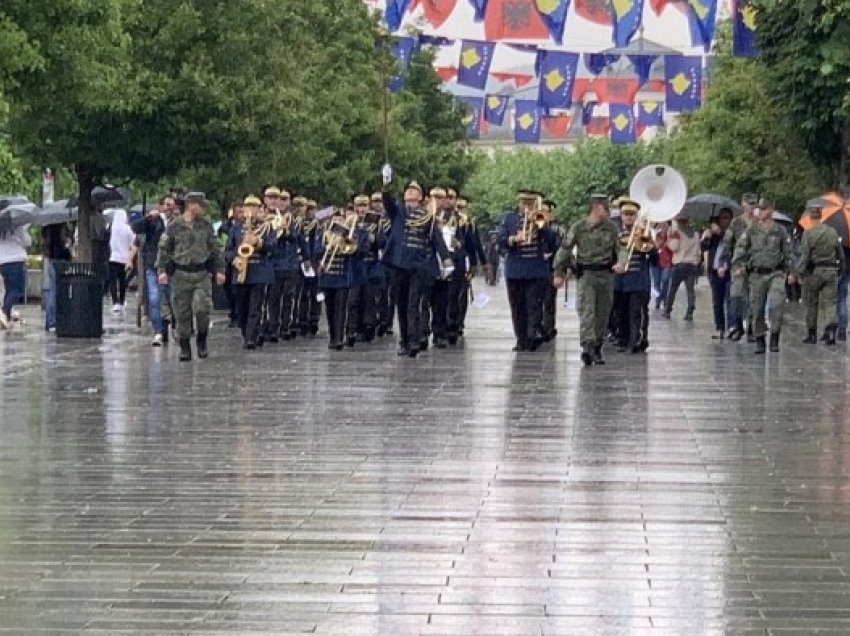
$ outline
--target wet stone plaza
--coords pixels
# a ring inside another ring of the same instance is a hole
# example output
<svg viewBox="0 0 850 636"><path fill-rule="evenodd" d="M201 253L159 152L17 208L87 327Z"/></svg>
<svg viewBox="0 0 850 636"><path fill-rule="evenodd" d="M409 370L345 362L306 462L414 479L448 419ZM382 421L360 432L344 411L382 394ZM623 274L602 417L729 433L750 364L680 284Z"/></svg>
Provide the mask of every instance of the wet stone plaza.
<svg viewBox="0 0 850 636"><path fill-rule="evenodd" d="M751 346L711 340L709 297L701 291L696 323L654 318L648 355L607 354L607 366L580 367L576 313L559 308L559 338L538 353L511 354L513 340L503 289L475 285L493 296L485 308L470 308L466 340L457 348L398 359L392 340L331 353L324 338L277 344L249 353L217 314L210 360L178 363L176 346L155 350L128 317L106 315L103 341L58 339L41 331L36 306L22 311L30 323L23 333L0 333L2 420L0 424L0 629L15 633L63 633L484 634L850 634L850 463L847 348L801 345L801 307L793 307L781 354L754 357Z"/></svg>

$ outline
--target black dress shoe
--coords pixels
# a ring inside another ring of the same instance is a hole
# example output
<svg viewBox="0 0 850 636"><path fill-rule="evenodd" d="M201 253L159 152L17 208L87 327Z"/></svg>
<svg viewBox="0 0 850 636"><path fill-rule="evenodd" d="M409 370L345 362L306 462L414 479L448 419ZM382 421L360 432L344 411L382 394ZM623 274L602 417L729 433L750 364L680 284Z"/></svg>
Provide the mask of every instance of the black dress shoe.
<svg viewBox="0 0 850 636"><path fill-rule="evenodd" d="M584 347L581 354L581 359L582 363L586 366L591 366L593 363L593 357L588 347Z"/></svg>
<svg viewBox="0 0 850 636"><path fill-rule="evenodd" d="M605 361L602 355L602 345L596 345L593 350L593 364L598 365L605 365Z"/></svg>
<svg viewBox="0 0 850 636"><path fill-rule="evenodd" d="M386 329L383 325L379 325L376 331L376 335L379 337L383 337L386 333Z"/></svg>
<svg viewBox="0 0 850 636"><path fill-rule="evenodd" d="M407 354L409 358L416 358L418 355L420 351L418 348L413 348L409 349L408 354Z"/></svg>
<svg viewBox="0 0 850 636"><path fill-rule="evenodd" d="M397 354L397 355L401 357L406 357L410 354L410 349L406 346L402 345L398 347Z"/></svg>
<svg viewBox="0 0 850 636"><path fill-rule="evenodd" d="M776 353L780 351L779 347L780 333L776 332L777 333L771 333L770 337L770 341L769 348L771 352Z"/></svg>
<svg viewBox="0 0 850 636"><path fill-rule="evenodd" d="M513 352L524 352L529 350L528 344L522 341L518 341L512 349Z"/></svg>
<svg viewBox="0 0 850 636"><path fill-rule="evenodd" d="M448 345L452 346L456 346L458 342L458 336L456 335L449 335L447 341L448 339Z"/></svg>
<svg viewBox="0 0 850 636"><path fill-rule="evenodd" d="M759 337L756 337L756 348L754 353L757 355L762 355L766 353L766 338L763 336Z"/></svg>
<svg viewBox="0 0 850 636"><path fill-rule="evenodd" d="M427 337L426 338L419 341L419 347L417 351L418 354L418 350L425 351L427 350L429 345L429 341ZM411 356L414 357L416 356Z"/></svg>
<svg viewBox="0 0 850 636"><path fill-rule="evenodd" d="M255 350L256 348L256 344L252 342L246 340L243 344L243 349L248 350Z"/></svg>
<svg viewBox="0 0 850 636"><path fill-rule="evenodd" d="M352 348L355 346L356 338L354 337L348 337L345 342L345 345L350 348Z"/></svg>
<svg viewBox="0 0 850 636"><path fill-rule="evenodd" d="M530 342L528 346L528 350L532 352L536 351L543 343L543 339L539 337L534 337Z"/></svg>
<svg viewBox="0 0 850 636"><path fill-rule="evenodd" d="M438 338L434 340L434 347L438 349L443 349L447 348L447 343L445 339L441 338Z"/></svg>
<svg viewBox="0 0 850 636"><path fill-rule="evenodd" d="M274 344L279 343L279 337L277 336L269 336L268 339L269 342Z"/></svg>

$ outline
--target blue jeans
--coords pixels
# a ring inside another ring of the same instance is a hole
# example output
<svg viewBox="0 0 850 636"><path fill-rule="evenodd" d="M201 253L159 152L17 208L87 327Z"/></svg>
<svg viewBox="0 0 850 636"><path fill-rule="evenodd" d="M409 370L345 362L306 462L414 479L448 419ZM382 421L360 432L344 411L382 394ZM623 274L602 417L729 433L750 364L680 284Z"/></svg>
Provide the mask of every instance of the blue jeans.
<svg viewBox="0 0 850 636"><path fill-rule="evenodd" d="M653 287L658 295L656 299L656 309L659 309L666 298L668 291L670 279L671 268L663 268L653 267L651 270Z"/></svg>
<svg viewBox="0 0 850 636"><path fill-rule="evenodd" d="M840 278L838 284L838 304L837 308L838 320L838 332L842 333L846 333L848 325L848 312L847 308L848 290L848 282L850 282L850 276L845 269Z"/></svg>
<svg viewBox="0 0 850 636"><path fill-rule="evenodd" d="M713 312L715 327L716 331L724 331L728 328L732 327L734 323L734 314L732 306L730 293L731 287L731 280L729 276L725 278L720 278L712 272L709 276L709 280L711 287L713 306Z"/></svg>
<svg viewBox="0 0 850 636"><path fill-rule="evenodd" d="M56 327L56 272L53 260L45 258L44 277L42 287L42 292L44 304L45 318L45 329L49 330Z"/></svg>
<svg viewBox="0 0 850 636"><path fill-rule="evenodd" d="M158 272L154 269L147 269L145 273L148 305L148 314L154 334L161 334L163 329L163 322L161 308L162 294L164 293L167 299L170 299L171 293L171 281L166 285L160 285L158 281Z"/></svg>
<svg viewBox="0 0 850 636"><path fill-rule="evenodd" d="M24 262L13 262L0 265L0 274L3 278L5 289L5 293L2 305L2 310L8 318L14 305L24 300L26 289L26 271Z"/></svg>

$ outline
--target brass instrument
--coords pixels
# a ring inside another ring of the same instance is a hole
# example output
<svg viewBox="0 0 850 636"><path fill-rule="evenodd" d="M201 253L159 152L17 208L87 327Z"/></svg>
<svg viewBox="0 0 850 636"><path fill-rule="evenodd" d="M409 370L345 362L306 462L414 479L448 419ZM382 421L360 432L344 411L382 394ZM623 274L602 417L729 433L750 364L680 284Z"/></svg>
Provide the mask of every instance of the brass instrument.
<svg viewBox="0 0 850 636"><path fill-rule="evenodd" d="M233 265L237 272L237 283L244 284L247 278L248 262L253 255L255 250L256 237L253 226L254 221L252 208L249 205L246 210L243 228L242 239L237 249L237 256L234 258Z"/></svg>
<svg viewBox="0 0 850 636"><path fill-rule="evenodd" d="M292 231L292 225L293 217L291 213L287 212L282 214L278 211L274 211L269 221L271 228L276 234L278 238L289 236Z"/></svg>
<svg viewBox="0 0 850 636"><path fill-rule="evenodd" d="M651 224L670 221L680 212L687 199L687 185L680 173L670 166L659 164L654 164L645 167L636 174L630 185L630 198L640 204L640 215L632 229L627 245L627 265L635 251L648 252L654 247L651 235ZM642 231L637 230L642 226Z"/></svg>
<svg viewBox="0 0 850 636"><path fill-rule="evenodd" d="M549 222L547 213L543 210L543 196L538 196L535 202L534 210L531 214L525 213L523 220L522 231L525 237L525 244L533 243L536 237L536 233L543 229Z"/></svg>
<svg viewBox="0 0 850 636"><path fill-rule="evenodd" d="M349 256L355 253L358 248L357 243L354 237L358 219L357 214L347 216L343 223L332 219L324 232L325 239L324 252L319 267L321 272L327 272L337 255Z"/></svg>

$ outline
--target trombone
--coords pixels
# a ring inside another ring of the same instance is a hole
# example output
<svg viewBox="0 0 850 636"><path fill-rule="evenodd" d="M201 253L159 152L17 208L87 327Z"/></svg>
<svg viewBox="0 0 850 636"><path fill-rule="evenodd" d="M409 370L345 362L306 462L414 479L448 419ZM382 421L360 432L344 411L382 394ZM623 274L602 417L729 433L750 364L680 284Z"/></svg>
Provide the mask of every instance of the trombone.
<svg viewBox="0 0 850 636"><path fill-rule="evenodd" d="M354 254L357 250L357 244L354 238L357 222L357 216L353 215L346 218L344 223L334 220L331 221L329 226L324 230L325 234L328 238L325 244L325 250L319 265L320 271L327 272L334 260L338 255L347 256Z"/></svg>

